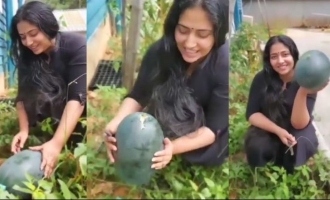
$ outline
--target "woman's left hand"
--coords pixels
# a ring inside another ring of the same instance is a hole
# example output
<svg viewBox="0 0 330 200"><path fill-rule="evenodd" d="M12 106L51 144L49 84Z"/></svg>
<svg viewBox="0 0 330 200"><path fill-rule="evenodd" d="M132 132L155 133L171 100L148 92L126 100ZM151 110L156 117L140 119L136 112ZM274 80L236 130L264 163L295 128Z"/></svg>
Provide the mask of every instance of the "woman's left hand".
<svg viewBox="0 0 330 200"><path fill-rule="evenodd" d="M62 149L60 145L55 142L54 140L51 140L39 146L32 147L28 148L35 151L41 151L42 155L41 171L42 170L44 170L44 175L46 178L50 178L57 164L59 155L60 155L61 149Z"/></svg>
<svg viewBox="0 0 330 200"><path fill-rule="evenodd" d="M151 168L158 170L163 168L171 161L173 154L173 145L171 141L167 138L164 139L164 143L165 147L164 150L156 152L154 155L155 156L152 160L153 164L152 164Z"/></svg>

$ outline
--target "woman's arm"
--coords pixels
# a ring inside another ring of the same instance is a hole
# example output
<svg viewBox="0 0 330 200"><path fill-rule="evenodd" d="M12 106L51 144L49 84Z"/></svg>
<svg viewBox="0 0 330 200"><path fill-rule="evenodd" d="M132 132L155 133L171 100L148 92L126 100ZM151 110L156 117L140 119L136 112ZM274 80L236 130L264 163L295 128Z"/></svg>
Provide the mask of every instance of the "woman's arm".
<svg viewBox="0 0 330 200"><path fill-rule="evenodd" d="M22 66L21 62L18 62L17 65L18 71L17 69L18 81L18 89L16 99L15 98L16 110L17 114L19 123L20 132L29 132L29 121L27 113L25 109L23 101L21 96L22 84L24 84L25 83L21 83L22 78L22 74L24 74L24 72L22 72L21 66Z"/></svg>
<svg viewBox="0 0 330 200"><path fill-rule="evenodd" d="M110 131L116 134L117 130L117 129L120 123L124 118L130 114L141 111L142 110L142 106L135 100L132 98L128 97L124 99L115 117L111 120L110 125L110 129L114 129Z"/></svg>
<svg viewBox="0 0 330 200"><path fill-rule="evenodd" d="M85 106L83 105L79 102L75 100L69 100L66 105L59 124L53 137L53 140L62 147L65 146L66 143L68 139L73 132L83 112Z"/></svg>
<svg viewBox="0 0 330 200"><path fill-rule="evenodd" d="M255 112L257 113L253 113L249 118L249 122L254 126L264 130L268 132L273 133L277 135L279 135L283 130L284 129L277 125L266 117L266 116L259 112Z"/></svg>
<svg viewBox="0 0 330 200"><path fill-rule="evenodd" d="M18 117L20 132L27 132L28 134L29 130L29 124L28 119L24 106L23 102L20 101L16 103L16 108Z"/></svg>
<svg viewBox="0 0 330 200"><path fill-rule="evenodd" d="M299 88L296 94L294 101L291 117L291 122L292 126L296 129L302 129L306 127L309 123L311 118L310 116L314 107L315 104L316 94L312 95L308 95L308 94L304 89L300 88Z"/></svg>
<svg viewBox="0 0 330 200"><path fill-rule="evenodd" d="M207 127L201 127L196 131L185 136L183 136L179 138L172 141L173 147L173 155L180 154L194 150L201 148L202 148L211 144L215 141L215 133Z"/></svg>
<svg viewBox="0 0 330 200"><path fill-rule="evenodd" d="M64 109L59 125L57 128L53 137L53 140L62 147L65 146L66 142L73 132L81 117L86 105L87 92L86 73L86 39L80 35L76 35L66 41L66 45L71 49L66 52L60 52L63 53L67 53L66 57L69 58L64 62L66 63L67 89L67 102Z"/></svg>

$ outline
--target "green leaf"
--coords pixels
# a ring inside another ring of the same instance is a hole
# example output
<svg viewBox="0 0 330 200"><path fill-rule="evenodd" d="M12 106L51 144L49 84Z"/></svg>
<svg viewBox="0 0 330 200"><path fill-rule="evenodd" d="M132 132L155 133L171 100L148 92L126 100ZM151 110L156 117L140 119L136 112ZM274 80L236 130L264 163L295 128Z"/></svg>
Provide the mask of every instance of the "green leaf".
<svg viewBox="0 0 330 200"><path fill-rule="evenodd" d="M85 144L81 143L80 144L79 142L78 147L77 146L74 150L74 157L77 158L82 155L86 153L87 151L87 146Z"/></svg>
<svg viewBox="0 0 330 200"><path fill-rule="evenodd" d="M61 180L58 180L58 182L59 182L62 193L65 199L72 199L71 197L71 193L69 189L65 183Z"/></svg>
<svg viewBox="0 0 330 200"><path fill-rule="evenodd" d="M192 187L194 191L198 191L198 187L193 181L189 180L189 182Z"/></svg>
<svg viewBox="0 0 330 200"><path fill-rule="evenodd" d="M79 159L79 165L83 176L87 176L87 157L86 155L82 155Z"/></svg>
<svg viewBox="0 0 330 200"><path fill-rule="evenodd" d="M213 188L215 185L213 181L208 178L205 177L204 180L208 187Z"/></svg>

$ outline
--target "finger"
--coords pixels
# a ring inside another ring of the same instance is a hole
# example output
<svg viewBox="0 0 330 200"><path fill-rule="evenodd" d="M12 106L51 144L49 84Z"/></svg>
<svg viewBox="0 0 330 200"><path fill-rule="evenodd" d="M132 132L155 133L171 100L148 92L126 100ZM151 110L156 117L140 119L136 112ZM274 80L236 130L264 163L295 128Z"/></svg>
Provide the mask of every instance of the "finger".
<svg viewBox="0 0 330 200"><path fill-rule="evenodd" d="M46 165L45 167L45 171L44 174L46 178L50 178L51 175L53 171L53 169L50 165Z"/></svg>
<svg viewBox="0 0 330 200"><path fill-rule="evenodd" d="M27 137L21 137L20 139L20 143L19 141L20 148L23 148L25 143L27 139Z"/></svg>
<svg viewBox="0 0 330 200"><path fill-rule="evenodd" d="M165 160L164 156L156 156L158 157L153 157L152 160L152 162L156 163L154 164L162 162Z"/></svg>
<svg viewBox="0 0 330 200"><path fill-rule="evenodd" d="M116 151L117 150L116 146L106 143L106 148L107 154L111 163L114 163L115 161L112 151Z"/></svg>
<svg viewBox="0 0 330 200"><path fill-rule="evenodd" d="M157 163L152 165L151 168L156 169L154 170L158 170L164 168L166 166L165 162L160 162L162 163Z"/></svg>
<svg viewBox="0 0 330 200"><path fill-rule="evenodd" d="M287 138L284 138L282 142L283 142L284 145L289 146L289 142Z"/></svg>
<svg viewBox="0 0 330 200"><path fill-rule="evenodd" d="M17 153L17 144L19 140L17 139L19 138L15 136L13 139L13 140L11 144L11 150L13 153Z"/></svg>
<svg viewBox="0 0 330 200"><path fill-rule="evenodd" d="M116 138L112 137L106 137L106 141L110 143L116 143Z"/></svg>
<svg viewBox="0 0 330 200"><path fill-rule="evenodd" d="M171 140L170 142L169 138L165 138L164 140L164 144L167 145L171 144Z"/></svg>
<svg viewBox="0 0 330 200"><path fill-rule="evenodd" d="M155 157L161 156L165 156L166 155L166 151L164 149L163 151L159 151L154 154Z"/></svg>
<svg viewBox="0 0 330 200"><path fill-rule="evenodd" d="M115 145L111 143L106 143L107 149L114 151L117 151L117 149L116 145Z"/></svg>
<svg viewBox="0 0 330 200"><path fill-rule="evenodd" d="M115 151L117 151L117 147L114 145L110 145L110 150Z"/></svg>
<svg viewBox="0 0 330 200"><path fill-rule="evenodd" d="M19 148L15 147L13 147L15 148L11 150L12 153L17 154L19 152Z"/></svg>
<svg viewBox="0 0 330 200"><path fill-rule="evenodd" d="M41 170L45 170L45 168L47 164L47 160L45 159L43 159L40 167Z"/></svg>
<svg viewBox="0 0 330 200"><path fill-rule="evenodd" d="M20 152L21 150L21 148L17 146L16 145L15 154L16 154Z"/></svg>
<svg viewBox="0 0 330 200"><path fill-rule="evenodd" d="M112 150L107 149L107 153L110 161L112 163L116 162L115 161L114 157L111 151Z"/></svg>
<svg viewBox="0 0 330 200"><path fill-rule="evenodd" d="M296 145L297 143L297 141L293 141L291 145L292 146Z"/></svg>
<svg viewBox="0 0 330 200"><path fill-rule="evenodd" d="M30 150L37 151L41 151L43 148L42 144L41 146L39 146L29 147Z"/></svg>
<svg viewBox="0 0 330 200"><path fill-rule="evenodd" d="M16 149L15 147L16 153L19 153L21 150L20 146L20 142L19 140L17 144L16 142Z"/></svg>
<svg viewBox="0 0 330 200"><path fill-rule="evenodd" d="M287 139L290 141L295 141L295 137L291 134L290 133L287 135Z"/></svg>
<svg viewBox="0 0 330 200"><path fill-rule="evenodd" d="M49 167L53 169L55 168L57 161L56 163L55 159L50 159L52 160L48 160L47 165Z"/></svg>

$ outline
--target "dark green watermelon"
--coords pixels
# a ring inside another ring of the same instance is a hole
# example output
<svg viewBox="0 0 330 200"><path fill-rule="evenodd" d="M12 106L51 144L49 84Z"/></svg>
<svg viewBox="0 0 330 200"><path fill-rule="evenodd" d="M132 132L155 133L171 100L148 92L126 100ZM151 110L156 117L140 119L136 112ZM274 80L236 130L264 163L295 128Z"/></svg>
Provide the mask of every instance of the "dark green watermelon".
<svg viewBox="0 0 330 200"><path fill-rule="evenodd" d="M127 116L119 125L116 135L117 145L115 168L117 176L125 183L139 186L148 184L154 174L155 170L151 168L152 163L152 159L157 151L163 150L163 143L164 137L163 132L157 120L152 116L146 113L141 112L137 112Z"/></svg>
<svg viewBox="0 0 330 200"><path fill-rule="evenodd" d="M13 186L16 185L26 188L23 182L27 181L26 174L29 174L33 179L37 181L43 178L44 172L40 168L42 160L42 156L41 152L37 151L28 150L24 150L7 159L0 167L0 184L5 187L8 192L13 194L23 199L27 199L32 195L23 193L13 189Z"/></svg>
<svg viewBox="0 0 330 200"><path fill-rule="evenodd" d="M316 50L311 50L306 52L301 56L296 65L294 77L298 84L303 87L309 89L317 89L323 86L329 81L330 73L330 60L323 52Z"/></svg>

